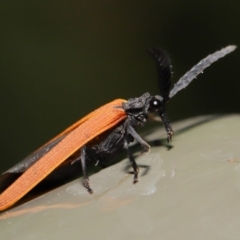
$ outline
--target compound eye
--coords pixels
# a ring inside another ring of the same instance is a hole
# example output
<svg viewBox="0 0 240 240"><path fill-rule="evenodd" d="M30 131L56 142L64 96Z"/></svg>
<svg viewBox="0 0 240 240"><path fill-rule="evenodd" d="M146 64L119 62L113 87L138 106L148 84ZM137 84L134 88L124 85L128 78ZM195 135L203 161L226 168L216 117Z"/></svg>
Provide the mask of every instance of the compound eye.
<svg viewBox="0 0 240 240"><path fill-rule="evenodd" d="M153 110L157 110L161 108L161 104L162 105L160 100L156 99L152 99L150 102L150 108Z"/></svg>

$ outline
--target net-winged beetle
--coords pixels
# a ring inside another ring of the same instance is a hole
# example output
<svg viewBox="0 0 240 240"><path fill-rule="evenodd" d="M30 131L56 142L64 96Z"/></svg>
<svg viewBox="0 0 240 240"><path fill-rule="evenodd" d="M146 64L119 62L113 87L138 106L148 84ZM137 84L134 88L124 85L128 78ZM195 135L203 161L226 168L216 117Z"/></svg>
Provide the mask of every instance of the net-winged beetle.
<svg viewBox="0 0 240 240"><path fill-rule="evenodd" d="M83 184L90 194L93 192L90 186L86 168L89 163L99 164L103 165L116 154L117 150L125 148L134 172L133 182L137 183L139 170L128 144L135 140L143 146L143 152L148 152L150 147L140 136L135 130L137 126L145 124L150 113L156 112L160 117L164 125L167 135L168 142L172 138L173 132L166 113L166 103L179 91L187 86L200 73L214 62L235 50L236 46L230 45L204 58L182 77L178 81L171 90L171 67L170 60L166 52L160 49L150 49L149 52L156 62L158 74L158 80L160 95L151 96L148 92L137 98L132 98L128 100L118 99L111 102L103 106L92 112L71 126L19 163L1 175L1 185L3 185L3 181L10 183L0 195L0 211L7 209L28 193L34 187L51 173L55 171L66 162L72 166L78 159L81 163L83 175ZM18 175L12 179L12 174Z"/></svg>

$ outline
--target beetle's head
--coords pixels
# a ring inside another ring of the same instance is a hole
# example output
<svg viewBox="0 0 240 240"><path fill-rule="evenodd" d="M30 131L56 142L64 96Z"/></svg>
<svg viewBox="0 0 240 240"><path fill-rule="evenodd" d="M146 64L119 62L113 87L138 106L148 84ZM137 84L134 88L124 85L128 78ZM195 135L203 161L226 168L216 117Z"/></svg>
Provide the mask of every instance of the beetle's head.
<svg viewBox="0 0 240 240"><path fill-rule="evenodd" d="M156 96L152 96L148 93L146 93L141 96L137 98L130 98L127 102L123 103L123 108L127 115L132 117L140 123L144 124L146 121L150 113L156 112L160 115L163 109L164 105L165 105L164 100L161 96L157 95Z"/></svg>

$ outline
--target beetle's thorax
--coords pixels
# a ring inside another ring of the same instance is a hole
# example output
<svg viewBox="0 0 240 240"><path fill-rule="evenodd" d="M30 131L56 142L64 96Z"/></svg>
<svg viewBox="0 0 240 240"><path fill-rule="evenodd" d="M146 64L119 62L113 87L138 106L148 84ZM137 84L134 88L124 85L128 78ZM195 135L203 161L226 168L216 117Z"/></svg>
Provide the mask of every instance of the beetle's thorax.
<svg viewBox="0 0 240 240"><path fill-rule="evenodd" d="M135 123L134 125L144 124L147 120L149 114L153 112L158 112L161 110L163 103L163 99L160 95L152 96L147 92L148 93L145 93L141 96L137 98L129 98L127 102L123 103L123 108L127 115L133 119Z"/></svg>

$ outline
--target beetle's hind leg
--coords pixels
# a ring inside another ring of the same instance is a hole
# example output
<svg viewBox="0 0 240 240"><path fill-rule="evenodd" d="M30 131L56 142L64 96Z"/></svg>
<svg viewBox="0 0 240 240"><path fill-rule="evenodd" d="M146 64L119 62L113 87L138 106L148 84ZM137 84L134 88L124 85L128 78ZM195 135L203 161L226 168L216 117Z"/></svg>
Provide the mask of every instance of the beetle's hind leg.
<svg viewBox="0 0 240 240"><path fill-rule="evenodd" d="M89 178L87 174L86 167L86 147L85 145L82 149L81 147L81 154L80 159L81 157L81 163L83 175L83 184L84 186L91 195L93 193L93 191L90 186L90 183Z"/></svg>
<svg viewBox="0 0 240 240"><path fill-rule="evenodd" d="M124 147L127 151L127 154L132 166L134 174L133 183L137 183L138 181L139 167L138 167L134 158L129 148L128 142L126 140L124 143Z"/></svg>

